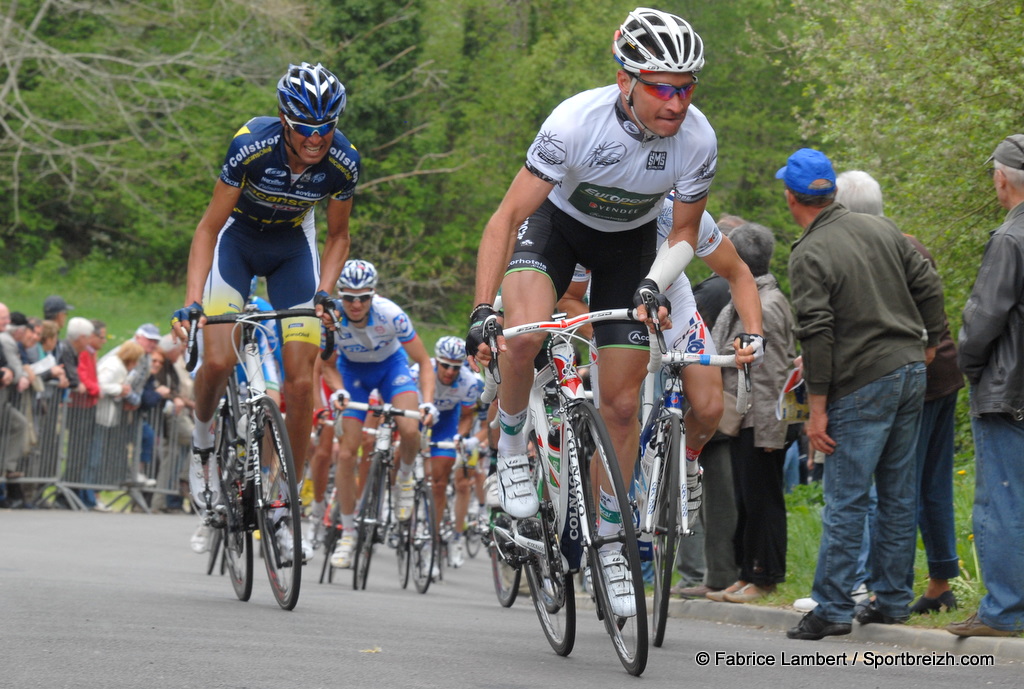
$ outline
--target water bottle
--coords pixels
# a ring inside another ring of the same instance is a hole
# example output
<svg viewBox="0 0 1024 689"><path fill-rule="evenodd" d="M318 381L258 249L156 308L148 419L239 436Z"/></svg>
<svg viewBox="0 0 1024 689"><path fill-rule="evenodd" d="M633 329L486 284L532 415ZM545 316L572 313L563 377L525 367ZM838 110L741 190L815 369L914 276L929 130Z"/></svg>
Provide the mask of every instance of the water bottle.
<svg viewBox="0 0 1024 689"><path fill-rule="evenodd" d="M555 423L551 427L548 433L547 440L547 450L550 469L548 480L548 485L551 497L553 502L557 502L557 498L560 492L561 458L560 443L561 445L561 423Z"/></svg>
<svg viewBox="0 0 1024 689"><path fill-rule="evenodd" d="M634 495L637 506L635 519L636 533L640 558L643 562L653 560L653 533L640 530L646 513L649 484L654 460L655 449L652 442L644 442L643 446L644 450L638 467L634 474Z"/></svg>

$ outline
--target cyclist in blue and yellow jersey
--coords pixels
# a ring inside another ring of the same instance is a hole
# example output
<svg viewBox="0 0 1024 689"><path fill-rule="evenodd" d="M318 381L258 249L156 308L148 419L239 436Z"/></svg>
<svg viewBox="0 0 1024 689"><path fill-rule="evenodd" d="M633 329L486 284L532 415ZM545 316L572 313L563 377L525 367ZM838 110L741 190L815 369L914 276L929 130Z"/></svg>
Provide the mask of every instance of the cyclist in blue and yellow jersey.
<svg viewBox="0 0 1024 689"><path fill-rule="evenodd" d="M290 66L277 85L279 111L277 117L256 117L243 124L231 142L211 200L196 229L189 258L185 307L175 312L172 323L179 338L185 336L190 310L215 314L240 311L247 299L252 275L266 276L269 300L278 308L314 307L321 312L349 251L349 218L360 169L360 156L336 126L346 103L345 88L335 75L322 66L305 63ZM212 509L202 501L203 486L214 468L209 461L214 441L212 423L217 405L235 361L230 328L217 327L205 334L202 367L195 378L196 422L193 438L194 454L190 475L193 502L201 514ZM313 402L313 368L320 341L319 321L309 318L283 321L284 397L288 411L286 423L298 475L303 476ZM326 199L327 236L321 258L318 254L313 209L319 201ZM218 481L211 481L215 505L219 498Z"/></svg>
<svg viewBox="0 0 1024 689"><path fill-rule="evenodd" d="M431 431L431 442L462 442L467 463L479 445L479 440L471 434L477 415L477 405L482 389L482 382L464 363L466 359L465 341L456 336L443 336L436 342L433 368L436 380L434 402L438 410L438 417ZM455 527L453 542L449 544L451 564L456 569L464 564L464 545L462 541L473 484L476 478L476 467L467 465L457 470L455 481L456 500L452 510ZM457 454L455 449L431 447L429 470L431 476L436 520L439 526L447 503L446 492ZM413 375L419 377L419 366L413 366Z"/></svg>
<svg viewBox="0 0 1024 689"><path fill-rule="evenodd" d="M706 116L690 103L704 62L703 41L686 21L670 13L639 7L628 15L613 38L611 49L619 67L615 83L571 96L552 111L527 151L524 164L485 227L478 253L475 301L467 344L468 353L486 363L492 353L483 341L482 322L495 313L492 304L500 286L502 292L505 327L548 319L569 285L577 262L592 271L591 308L596 311L638 305L641 317L648 318L641 296L648 292L657 296L659 320L668 319L670 305L664 293L694 257L703 212L717 165L717 137ZM500 505L513 517L526 518L538 512L538 497L530 478L525 427L535 357L543 342L543 333L510 339L498 337L502 385L499 394L498 480ZM639 445L639 393L649 359L647 325L612 321L595 324L594 333L601 363L600 410L624 475L631 476ZM623 556L610 543L600 551L614 614L620 617L636 615L632 586ZM760 306L754 280L748 280L736 297L747 333L762 335ZM622 509L604 479L600 499L600 536L618 530ZM668 191L675 190L672 228L666 241L656 250L656 221ZM753 362L754 346L741 354Z"/></svg>
<svg viewBox="0 0 1024 689"><path fill-rule="evenodd" d="M355 539L354 529L357 498L355 471L358 452L363 440L363 427L368 412L345 407L349 401L367 403L373 390L379 390L381 399L400 409L421 411L423 425L431 425L438 414L434 404L435 380L429 354L405 312L395 303L376 294L377 270L368 261L350 260L345 265L338 282L341 309L340 322L337 329L337 376L329 375L324 366L324 381L335 390L331 396L331 408L342 412L342 435L339 441L335 486L343 532L331 558L333 567L350 568ZM396 422L400 438L397 454L400 459L395 487L397 519L403 521L411 515L415 480L413 473L415 459L420 447L419 423L413 419L397 416ZM409 359L420 366L418 386L410 371Z"/></svg>

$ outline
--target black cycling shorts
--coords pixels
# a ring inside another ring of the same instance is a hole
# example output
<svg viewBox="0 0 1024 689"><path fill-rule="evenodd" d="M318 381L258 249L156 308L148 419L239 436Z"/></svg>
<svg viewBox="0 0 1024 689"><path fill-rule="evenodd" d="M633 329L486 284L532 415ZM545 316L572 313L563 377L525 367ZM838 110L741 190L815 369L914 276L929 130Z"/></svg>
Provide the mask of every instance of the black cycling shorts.
<svg viewBox="0 0 1024 689"><path fill-rule="evenodd" d="M551 279L557 297L561 297L569 287L577 262L591 271L590 306L592 310L632 307L632 298L640 281L646 277L656 253L657 231L654 219L638 228L619 232L603 232L591 228L560 210L549 200L545 200L538 210L526 220L519 230L515 247L506 274L521 270L533 270L544 273ZM598 346L633 346L646 348L648 344L648 331L645 325L629 321L609 321L595 324L594 329Z"/></svg>

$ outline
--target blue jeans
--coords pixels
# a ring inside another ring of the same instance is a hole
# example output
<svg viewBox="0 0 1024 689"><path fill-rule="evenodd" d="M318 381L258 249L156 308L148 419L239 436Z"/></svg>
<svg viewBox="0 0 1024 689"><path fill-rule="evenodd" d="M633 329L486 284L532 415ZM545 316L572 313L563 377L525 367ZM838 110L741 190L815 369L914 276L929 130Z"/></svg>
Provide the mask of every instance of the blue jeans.
<svg viewBox="0 0 1024 689"><path fill-rule="evenodd" d="M920 362L902 366L828 405L828 433L836 443L836 450L825 459L823 486L825 505L822 513L823 529L812 596L820 604L814 613L829 622L848 623L852 618L854 603L851 593L856 584L858 559L870 504L870 492L873 476L878 495L877 517L872 537L869 563L877 606L883 614L898 618L907 618L913 593L906 580L906 570L913 565L916 535L916 496L915 451L926 383L925 365Z"/></svg>
<svg viewBox="0 0 1024 689"><path fill-rule="evenodd" d="M953 508L953 468L955 412L957 396L955 392L944 397L925 402L918 440L916 459L918 487L918 506L917 519L927 556L929 578L947 580L959 576L959 571ZM908 573L908 581L913 585L914 572L912 566Z"/></svg>
<svg viewBox="0 0 1024 689"><path fill-rule="evenodd" d="M1024 423L1001 414L984 414L971 419L976 453L976 481L973 514L974 535L984 584L988 591L980 603L978 617L985 624L999 630L1024 631L1024 492Z"/></svg>

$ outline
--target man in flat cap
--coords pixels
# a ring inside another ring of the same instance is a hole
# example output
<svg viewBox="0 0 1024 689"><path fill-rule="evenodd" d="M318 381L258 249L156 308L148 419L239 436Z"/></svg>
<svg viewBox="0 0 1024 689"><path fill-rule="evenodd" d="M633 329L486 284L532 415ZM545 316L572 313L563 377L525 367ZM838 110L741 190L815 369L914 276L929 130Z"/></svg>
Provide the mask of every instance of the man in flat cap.
<svg viewBox="0 0 1024 689"><path fill-rule="evenodd" d="M68 311L73 310L74 306L69 306L65 300L60 296L56 295L51 295L45 299L43 307L44 319L54 321L58 324L59 330L63 330L68 317Z"/></svg>
<svg viewBox="0 0 1024 689"><path fill-rule="evenodd" d="M1024 525L1024 423L1024 246L1024 134L1014 134L1001 141L990 158L993 183L999 203L1009 211L1002 225L991 232L973 290L964 309L959 341L959 363L970 384L970 412L975 445L976 483L973 514L974 536L986 593L975 614L961 622L948 625L947 630L959 636L1011 636L1024 631L1024 549L1020 548Z"/></svg>

